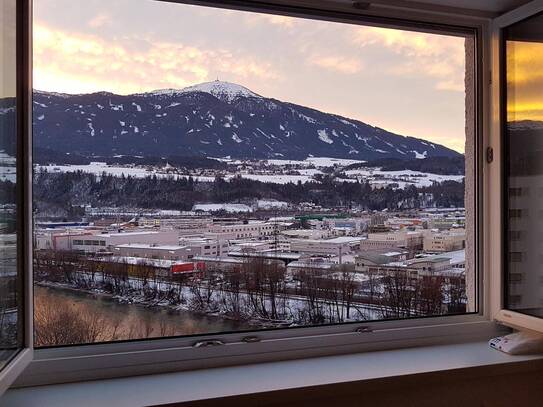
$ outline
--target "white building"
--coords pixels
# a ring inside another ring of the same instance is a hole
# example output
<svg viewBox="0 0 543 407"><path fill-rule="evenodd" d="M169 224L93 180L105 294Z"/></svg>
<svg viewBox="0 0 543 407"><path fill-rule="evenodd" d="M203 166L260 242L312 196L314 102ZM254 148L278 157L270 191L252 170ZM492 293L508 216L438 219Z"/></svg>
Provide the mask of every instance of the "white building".
<svg viewBox="0 0 543 407"><path fill-rule="evenodd" d="M209 239L204 237L192 237L186 238L182 237L179 241L179 245L187 246L192 252L196 253L200 256L217 256L226 255L229 249L229 245L228 241L222 240Z"/></svg>
<svg viewBox="0 0 543 407"><path fill-rule="evenodd" d="M115 256L132 257L166 260L181 261L179 260L185 261L190 260L195 256L201 254L197 251L195 251L187 246L171 245L139 244L125 244L114 247L112 251Z"/></svg>
<svg viewBox="0 0 543 407"><path fill-rule="evenodd" d="M142 231L137 231L113 233L98 233L91 235L75 236L71 242L71 250L78 250L88 252L111 251L113 247L125 244L131 244L140 243L162 245L178 245L178 232L173 230L157 231L150 231L144 230Z"/></svg>
<svg viewBox="0 0 543 407"><path fill-rule="evenodd" d="M291 242L291 251L297 253L322 254L332 256L341 256L346 254L350 254L358 250L361 238L349 237L338 237L331 239L293 239Z"/></svg>
<svg viewBox="0 0 543 407"><path fill-rule="evenodd" d="M464 229L454 229L449 231L442 231L428 230L425 234L423 244L423 250L430 253L447 252L459 250L463 249L465 246L466 234Z"/></svg>
<svg viewBox="0 0 543 407"><path fill-rule="evenodd" d="M230 234L234 239L251 238L258 238L256 239L269 238L274 236L276 230L281 230L284 228L281 224L261 221L250 221L247 223L225 225L211 225L207 231L211 233L223 233Z"/></svg>
<svg viewBox="0 0 543 407"><path fill-rule="evenodd" d="M401 231L395 231L379 233L369 233L367 239L361 241L360 246L361 250L368 250L390 248L399 248L397 247L405 248L409 250L422 250L423 244L423 233L416 231L407 231L403 230Z"/></svg>

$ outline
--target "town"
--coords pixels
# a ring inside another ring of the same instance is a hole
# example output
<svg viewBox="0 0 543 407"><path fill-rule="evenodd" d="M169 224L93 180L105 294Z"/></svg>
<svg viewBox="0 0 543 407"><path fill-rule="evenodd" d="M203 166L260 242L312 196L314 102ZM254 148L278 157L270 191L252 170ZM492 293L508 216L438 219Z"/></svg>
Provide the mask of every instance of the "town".
<svg viewBox="0 0 543 407"><path fill-rule="evenodd" d="M109 293L119 300L157 306L166 306L248 322L253 327L281 327L417 316L464 313L470 305L466 287L465 249L466 243L465 214L464 208L431 208L397 212L323 213L314 208L297 215L283 214L280 205L270 205L248 211L241 207L237 213L226 213L220 205L196 208L191 212L159 211L129 218L135 211L89 210L89 216L77 222L37 221L35 227L35 277L38 284Z"/></svg>

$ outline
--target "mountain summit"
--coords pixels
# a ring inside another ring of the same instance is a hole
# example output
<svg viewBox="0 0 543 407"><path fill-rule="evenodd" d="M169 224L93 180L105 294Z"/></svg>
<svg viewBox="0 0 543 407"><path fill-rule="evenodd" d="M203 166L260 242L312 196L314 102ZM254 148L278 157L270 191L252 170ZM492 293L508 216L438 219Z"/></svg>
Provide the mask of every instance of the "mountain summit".
<svg viewBox="0 0 543 407"><path fill-rule="evenodd" d="M34 146L62 153L79 153L84 155L109 156L120 154L146 156L231 156L237 158L272 158L301 159L314 156L368 160L387 158L400 158L404 159L440 156L456 157L460 154L443 146L420 139L395 134L359 121L259 95L241 85L220 81L212 81L177 90L169 89L133 95L118 95L106 92L78 95L69 95L35 91L34 96ZM0 126L4 120L14 120L14 112L6 110L0 117Z"/></svg>
<svg viewBox="0 0 543 407"><path fill-rule="evenodd" d="M208 93L216 97L220 100L230 103L239 97L260 97L260 96L243 86L233 83L216 80L217 81L207 82L185 88L180 92L184 93L191 92L203 92Z"/></svg>

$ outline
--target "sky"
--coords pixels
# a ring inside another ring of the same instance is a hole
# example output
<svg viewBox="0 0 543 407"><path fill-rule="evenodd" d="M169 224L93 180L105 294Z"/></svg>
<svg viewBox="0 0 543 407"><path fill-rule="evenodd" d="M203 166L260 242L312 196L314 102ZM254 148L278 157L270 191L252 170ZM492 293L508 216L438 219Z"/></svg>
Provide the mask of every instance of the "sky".
<svg viewBox="0 0 543 407"><path fill-rule="evenodd" d="M217 79L240 84L263 96L271 97L359 120L403 135L426 139L463 152L465 140L464 74L465 70L464 38L262 14L145 0L34 0L34 89L70 93L83 93L101 91L128 94L167 88L179 88Z"/></svg>
<svg viewBox="0 0 543 407"><path fill-rule="evenodd" d="M543 121L543 43L533 42L507 41L507 65L508 121L533 120Z"/></svg>

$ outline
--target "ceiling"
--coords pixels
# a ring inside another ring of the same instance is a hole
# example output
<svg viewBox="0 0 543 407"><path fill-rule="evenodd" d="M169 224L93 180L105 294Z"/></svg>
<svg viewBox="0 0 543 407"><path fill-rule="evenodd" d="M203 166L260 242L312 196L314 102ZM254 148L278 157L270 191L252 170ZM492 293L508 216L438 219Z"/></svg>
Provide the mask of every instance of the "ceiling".
<svg viewBox="0 0 543 407"><path fill-rule="evenodd" d="M529 0L415 0L419 3L425 3L437 6L445 6L450 7L470 9L500 14L509 11L531 1Z"/></svg>
<svg viewBox="0 0 543 407"><path fill-rule="evenodd" d="M495 17L530 2L532 0L359 0L327 0L332 2L346 4L357 3L396 7L417 10L423 9L446 12L451 12L463 14L469 14L474 13L480 16L485 15L489 17Z"/></svg>

